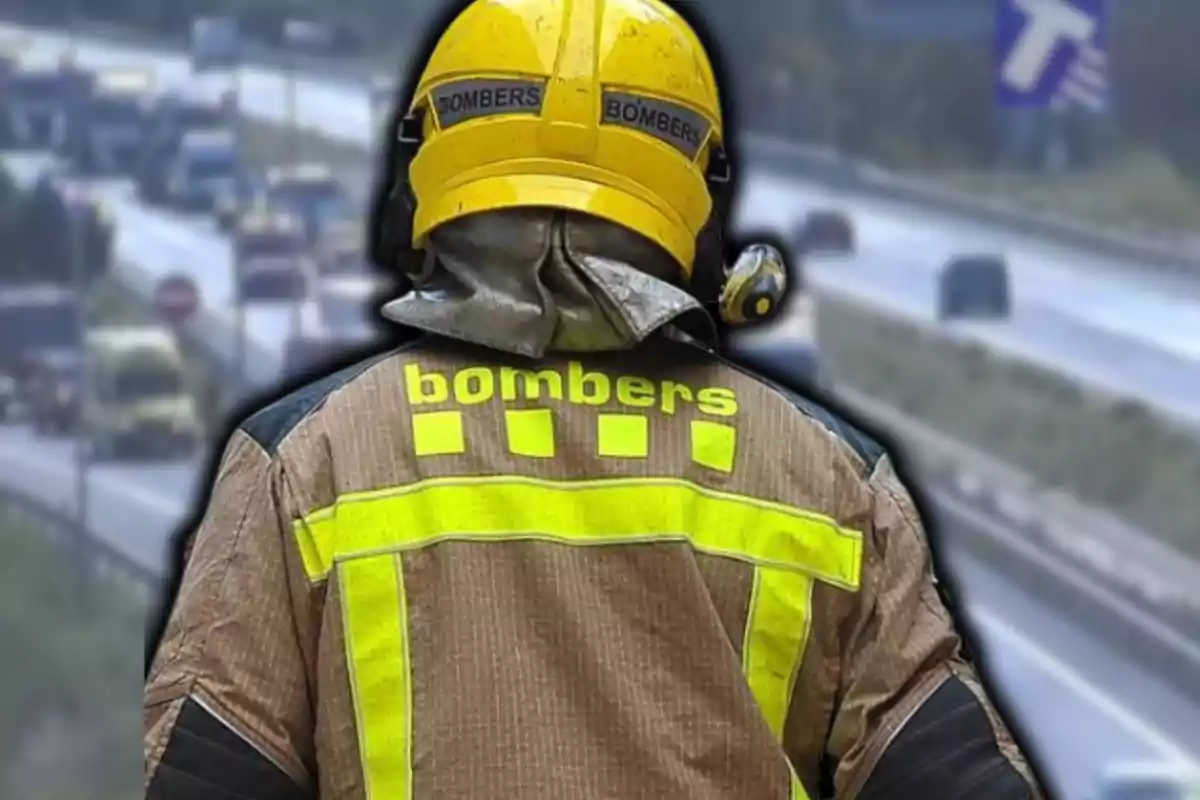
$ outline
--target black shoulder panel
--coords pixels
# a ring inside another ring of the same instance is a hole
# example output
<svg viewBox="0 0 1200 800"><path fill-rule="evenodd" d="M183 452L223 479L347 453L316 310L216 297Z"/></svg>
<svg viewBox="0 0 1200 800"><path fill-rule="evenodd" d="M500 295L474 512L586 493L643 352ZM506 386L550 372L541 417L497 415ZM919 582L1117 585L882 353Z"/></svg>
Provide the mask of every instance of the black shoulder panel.
<svg viewBox="0 0 1200 800"><path fill-rule="evenodd" d="M886 448L873 438L832 411L823 404L802 395L796 391L749 368L725 357L718 353L713 353L721 362L765 384L781 394L806 416L819 422L828 430L847 443L866 465L865 473L869 475L878 463L887 453Z"/></svg>
<svg viewBox="0 0 1200 800"><path fill-rule="evenodd" d="M882 444L823 405L783 387L774 386L782 393L800 410L807 416L816 420L848 444L865 463L868 474L874 471L876 465L888 453Z"/></svg>
<svg viewBox="0 0 1200 800"><path fill-rule="evenodd" d="M372 356L314 381L255 412L242 423L240 428L260 445L266 452L274 454L278 446L298 424L321 407L333 393L381 361L418 343L414 341Z"/></svg>

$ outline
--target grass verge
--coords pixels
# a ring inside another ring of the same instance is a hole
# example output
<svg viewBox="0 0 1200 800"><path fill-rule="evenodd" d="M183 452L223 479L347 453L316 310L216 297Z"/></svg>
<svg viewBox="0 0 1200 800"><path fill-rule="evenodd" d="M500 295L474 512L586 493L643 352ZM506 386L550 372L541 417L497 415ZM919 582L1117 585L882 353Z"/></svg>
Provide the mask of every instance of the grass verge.
<svg viewBox="0 0 1200 800"><path fill-rule="evenodd" d="M1200 558L1200 495L1200 437L1157 416L1140 403L1102 398L1044 370L996 356L981 347L950 342L895 318L883 317L848 302L824 298L818 316L822 346L837 373L836 379L853 387L1033 475L1049 487L1061 487L1081 501L1108 509L1186 552Z"/></svg>
<svg viewBox="0 0 1200 800"><path fill-rule="evenodd" d="M1031 176L1012 173L941 173L925 176L952 189L1013 204L1029 211L1100 224L1106 227L1147 236L1151 235L1182 239L1184 245L1200 243L1200 187L1186 180L1174 166L1157 154L1144 151L1132 154L1103 168L1076 176Z"/></svg>
<svg viewBox="0 0 1200 800"><path fill-rule="evenodd" d="M0 502L0 631L3 635L5 656L0 663L0 797L130 799L140 787L139 705L146 617L137 600L114 583L96 579L77 593L64 555L39 527L39 522L16 508Z"/></svg>
<svg viewBox="0 0 1200 800"><path fill-rule="evenodd" d="M818 317L822 347L838 379L946 433L996 456L1087 503L1105 508L1200 558L1200 493L1200 438L1165 421L1140 404L1099 399L1069 381L1029 365L998 359L982 348L954 344L903 322L843 301L823 297ZM253 164L278 164L289 135L298 157L328 161L340 174L370 176L362 148L329 140L307 131L291 134L259 121L247 121L243 130L245 146Z"/></svg>

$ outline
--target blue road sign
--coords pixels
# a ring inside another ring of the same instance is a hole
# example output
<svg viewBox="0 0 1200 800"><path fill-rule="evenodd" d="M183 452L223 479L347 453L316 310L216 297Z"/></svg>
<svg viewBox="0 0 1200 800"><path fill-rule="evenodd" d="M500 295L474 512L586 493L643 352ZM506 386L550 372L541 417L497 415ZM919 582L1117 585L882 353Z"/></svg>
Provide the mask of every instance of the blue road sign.
<svg viewBox="0 0 1200 800"><path fill-rule="evenodd" d="M995 49L995 86L998 104L1006 107L1079 108L1101 113L1108 108L1107 22L1106 0L996 0Z"/></svg>

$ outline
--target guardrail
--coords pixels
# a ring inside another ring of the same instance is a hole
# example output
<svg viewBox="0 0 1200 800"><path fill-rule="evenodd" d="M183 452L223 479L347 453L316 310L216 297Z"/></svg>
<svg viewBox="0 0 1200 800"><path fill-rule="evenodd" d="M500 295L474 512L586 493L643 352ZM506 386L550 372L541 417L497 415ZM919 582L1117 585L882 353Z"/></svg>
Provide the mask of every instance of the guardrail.
<svg viewBox="0 0 1200 800"><path fill-rule="evenodd" d="M1058 605L1131 645L1127 652L1142 659L1189 694L1200 696L1200 565L1105 513L1083 506L1056 490L1045 490L1029 475L974 450L846 386L837 386L834 393L849 407L895 438L936 505L962 524L961 531L972 540L955 543L985 550L993 562L1011 567L1005 572L1040 594L1049 594Z"/></svg>
<svg viewBox="0 0 1200 800"><path fill-rule="evenodd" d="M44 529L54 543L69 551L74 548L82 548L87 554L87 567L95 578L115 581L130 589L143 604L150 604L161 584L161 576L112 547L82 526L72 510L46 505L35 498L0 487L0 502L8 505L34 521Z"/></svg>

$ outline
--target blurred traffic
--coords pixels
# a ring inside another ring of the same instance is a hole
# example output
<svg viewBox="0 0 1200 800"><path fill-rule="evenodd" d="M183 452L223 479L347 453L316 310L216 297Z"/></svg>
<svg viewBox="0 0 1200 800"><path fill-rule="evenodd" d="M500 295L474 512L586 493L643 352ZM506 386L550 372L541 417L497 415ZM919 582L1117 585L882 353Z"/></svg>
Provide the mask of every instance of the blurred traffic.
<svg viewBox="0 0 1200 800"><path fill-rule="evenodd" d="M1 413L6 421L28 420L40 436L78 435L88 442L91 459L193 458L207 443L192 396L196 389L169 320L117 329L90 321L84 307L90 286L111 268L114 232L103 202L94 190L96 179L126 181L145 206L208 220L229 238L236 267L236 304L242 313L263 305L289 307L293 325L285 361L288 372L301 374L369 341L375 335L369 305L381 285L363 256L364 211L326 164L302 162L265 166L247 164L239 151L236 79L214 95L210 86L159 86L152 71L142 68L86 69L69 52L49 61L12 39L3 42L2 84L8 107L0 150L47 155L32 182L22 188L17 210L29 219L30 251L46 250L29 268L5 269L0 288ZM196 21L191 63L197 71L228 69L238 58L240 43L236 24L222 17Z"/></svg>
<svg viewBox="0 0 1200 800"><path fill-rule="evenodd" d="M62 445L81 471L113 465L145 470L132 480L171 504L184 503L191 484L170 470L192 467L211 445L211 433L243 387L235 385L255 361L255 325L266 315L285 320L276 380L318 371L373 340L377 333L374 307L389 287L364 255L365 201L361 180L306 154L284 138L273 163L253 163L244 148L244 116L253 113L241 65L283 43L288 49L265 68L283 74L274 120L298 127L298 58L355 51L357 37L319 20L297 19L278 26L277 37L249 37L245 22L217 16L188 21L183 74L154 67L156 56L126 59L122 50L99 65L70 48L38 47L31 37L0 40L0 141L15 182L10 206L27 238L22 257L7 260L0 278L0 419L48 453ZM934 259L928 300L933 324L967 323L982 336L1007 336L1017 301L1016 269L1042 270L1019 246L1008 247L982 236L970 247L940 243L927 251L880 253L869 244L883 217L840 203L837 194L786 189L789 207L803 205L803 213L775 226L787 241L792 292L784 317L771 331L739 333L735 343L750 358L785 370L793 380L830 390L837 381L817 340L821 291L864 278L858 260L877 262L892 282L875 281L875 294L903 299L916 283L888 260ZM1070 698L1035 655L1011 668L1014 702L1035 706L1030 697L1063 702L1063 722L1044 726L1060 740L1079 739L1078 750L1057 764L1048 748L1049 771L1061 770L1072 791L1064 800L1183 800L1196 790L1196 776L1173 763L1123 763L1161 749L1111 714L1103 703ZM224 267L227 252L231 275L229 296L204 297L200 281L175 285L176 301L134 316L97 310L94 299L119 267L119 236L140 236L137 226L117 220L152 220L179 257L156 271L177 270L188 279ZM378 124L364 125L357 106L332 120L341 91L363 96L371 123L385 119L396 99L396 77L361 69L338 77L309 113L355 129L363 142L376 143ZM238 364L222 372L197 344L196 316L211 304L235 326ZM769 178L746 182L766 218L786 204L774 201ZM1197 719L1184 705L1161 700L1156 708L1175 706L1185 729ZM302 73L307 86L324 90L323 73ZM1044 640L1071 641L1052 620ZM998 589L993 607L1019 607ZM1017 663L1016 643L996 660ZM1114 360L1110 351L1097 347L1099 360ZM166 474L161 486L141 476ZM1096 662L1117 657L1101 650Z"/></svg>

